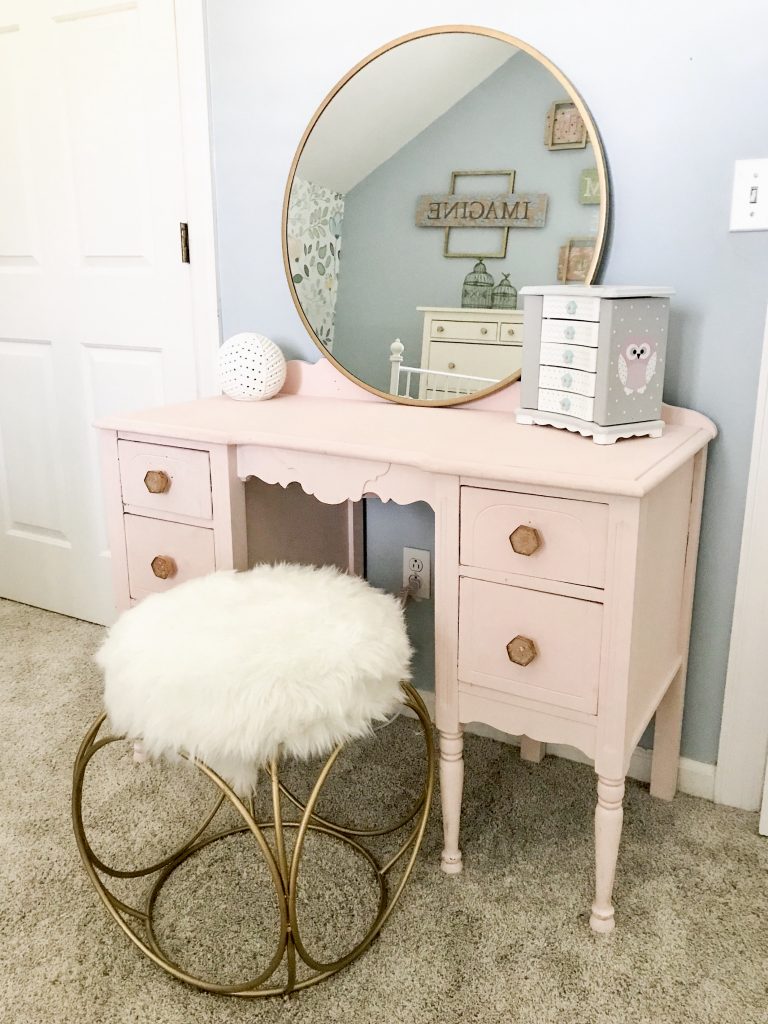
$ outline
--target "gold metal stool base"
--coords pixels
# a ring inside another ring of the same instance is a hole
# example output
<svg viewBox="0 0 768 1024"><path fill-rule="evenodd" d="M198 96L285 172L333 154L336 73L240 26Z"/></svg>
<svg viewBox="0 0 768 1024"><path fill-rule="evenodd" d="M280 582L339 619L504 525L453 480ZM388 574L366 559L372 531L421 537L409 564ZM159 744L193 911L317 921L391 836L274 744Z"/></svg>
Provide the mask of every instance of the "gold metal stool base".
<svg viewBox="0 0 768 1024"><path fill-rule="evenodd" d="M324 980L353 962L370 946L392 912L410 876L421 845L428 818L434 787L435 755L431 724L426 706L414 688L403 683L404 704L417 715L424 739L427 763L423 787L412 811L394 825L368 830L336 824L313 812L332 768L344 745L340 743L326 760L305 805L280 781L277 763L274 759L267 770L271 780L272 820L257 823L253 812L218 774L202 762L183 755L214 783L220 793L204 821L184 844L169 855L146 868L120 871L97 858L86 837L83 821L82 802L85 773L91 759L101 748L124 738L115 736L98 737L106 716L102 715L87 732L75 759L72 800L73 825L78 848L88 876L106 908L125 934L148 958L176 978L208 992L249 998L289 994ZM230 835L251 833L265 860L276 893L279 918L279 933L272 958L258 977L228 986L194 976L169 957L156 937L153 914L160 891L176 869L195 854ZM325 836L341 842L369 864L378 888L378 909L363 938L340 958L326 962L313 956L302 941L297 912L297 896L301 861L307 833ZM146 877L157 874L141 909L129 906L108 889L101 875L122 879ZM383 864L363 844L363 840L389 835L412 824L407 836L394 854ZM225 800L235 809L244 825L205 835ZM302 813L298 821L283 821L282 797ZM389 872L406 856L405 868L396 883L391 883ZM288 828L297 832L291 855L286 852L285 832ZM277 985L273 976L285 962L287 974L286 983ZM297 955L312 973L297 979ZM267 842L266 832L274 833L273 847Z"/></svg>

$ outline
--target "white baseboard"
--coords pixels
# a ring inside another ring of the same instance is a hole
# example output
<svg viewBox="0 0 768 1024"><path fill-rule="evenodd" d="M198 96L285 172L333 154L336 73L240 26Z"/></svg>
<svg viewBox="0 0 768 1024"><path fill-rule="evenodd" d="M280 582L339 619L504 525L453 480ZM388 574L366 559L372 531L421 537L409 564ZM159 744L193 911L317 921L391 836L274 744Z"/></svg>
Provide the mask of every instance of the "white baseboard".
<svg viewBox="0 0 768 1024"><path fill-rule="evenodd" d="M681 757L678 780L678 790L683 793L712 801L714 800L715 772L716 766ZM651 770L652 750L637 746L632 756L628 772L628 777L644 782L650 782ZM485 724L471 723L464 728L467 733L487 737L511 745L520 746L520 738L511 736ZM590 765L594 763L584 754L575 748L559 744L546 744L547 754ZM434 721L435 697L433 691L419 691Z"/></svg>

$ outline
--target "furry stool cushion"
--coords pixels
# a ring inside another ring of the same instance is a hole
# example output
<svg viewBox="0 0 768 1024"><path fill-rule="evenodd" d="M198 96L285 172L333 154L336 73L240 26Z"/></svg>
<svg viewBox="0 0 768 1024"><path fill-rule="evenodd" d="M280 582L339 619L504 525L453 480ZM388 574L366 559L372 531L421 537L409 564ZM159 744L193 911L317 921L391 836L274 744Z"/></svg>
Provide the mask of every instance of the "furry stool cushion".
<svg viewBox="0 0 768 1024"><path fill-rule="evenodd" d="M410 650L401 606L395 598L333 568L318 569L296 565L260 566L242 573L225 571L192 580L162 594L152 595L119 617L95 658L105 673L105 706L114 731L142 741L148 756L173 755L182 750L206 763L242 793L254 787L259 767L281 753L302 758L329 753L337 743L367 734L373 722L388 717L401 701L400 681L409 679Z"/></svg>

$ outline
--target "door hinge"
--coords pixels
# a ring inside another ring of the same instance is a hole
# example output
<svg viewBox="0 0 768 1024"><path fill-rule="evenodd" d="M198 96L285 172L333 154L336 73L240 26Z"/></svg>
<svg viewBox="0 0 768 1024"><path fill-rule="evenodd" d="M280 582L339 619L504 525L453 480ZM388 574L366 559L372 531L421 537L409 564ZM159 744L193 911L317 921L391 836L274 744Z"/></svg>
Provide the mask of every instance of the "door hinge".
<svg viewBox="0 0 768 1024"><path fill-rule="evenodd" d="M184 263L190 263L189 234L188 224L184 222L180 222L180 233L181 261Z"/></svg>

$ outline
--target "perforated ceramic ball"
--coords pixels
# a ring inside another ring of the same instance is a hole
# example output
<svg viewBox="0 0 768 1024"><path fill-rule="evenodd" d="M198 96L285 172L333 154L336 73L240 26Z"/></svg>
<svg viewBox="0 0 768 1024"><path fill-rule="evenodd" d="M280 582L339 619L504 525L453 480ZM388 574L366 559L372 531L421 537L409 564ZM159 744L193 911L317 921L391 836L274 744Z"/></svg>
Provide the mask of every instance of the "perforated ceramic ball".
<svg viewBox="0 0 768 1024"><path fill-rule="evenodd" d="M243 332L230 337L219 349L219 379L222 392L232 399L257 401L271 398L281 390L286 376L286 363L282 352L278 346L265 336L250 332Z"/></svg>

